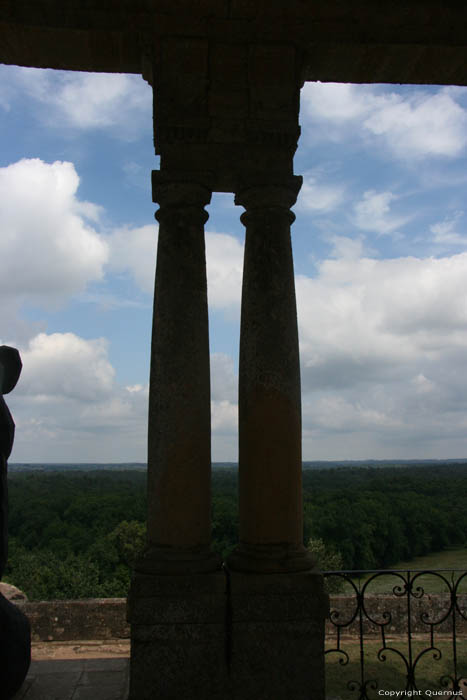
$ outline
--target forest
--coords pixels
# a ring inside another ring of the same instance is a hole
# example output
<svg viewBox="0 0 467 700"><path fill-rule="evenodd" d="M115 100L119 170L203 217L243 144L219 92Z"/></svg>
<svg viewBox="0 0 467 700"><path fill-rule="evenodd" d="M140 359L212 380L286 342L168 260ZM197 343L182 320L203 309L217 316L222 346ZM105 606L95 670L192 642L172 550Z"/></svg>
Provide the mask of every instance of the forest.
<svg viewBox="0 0 467 700"><path fill-rule="evenodd" d="M9 473L9 559L4 579L22 589L30 599L47 599L126 596L134 563L145 545L146 473L140 470L113 470L98 469L90 471L71 470L50 472L27 470ZM304 469L303 474L304 516L304 544L310 544L320 559L322 568L365 569L387 568L402 560L456 546L467 547L467 463L438 463L434 464L383 466L348 466L330 469ZM213 468L212 483L212 547L225 558L238 541L237 469L231 467Z"/></svg>

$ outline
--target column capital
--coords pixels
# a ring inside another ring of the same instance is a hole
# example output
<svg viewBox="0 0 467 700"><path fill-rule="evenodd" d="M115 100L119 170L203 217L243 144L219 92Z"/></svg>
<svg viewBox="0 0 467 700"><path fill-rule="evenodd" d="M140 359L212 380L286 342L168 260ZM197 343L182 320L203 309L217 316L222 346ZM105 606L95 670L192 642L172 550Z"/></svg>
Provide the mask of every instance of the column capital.
<svg viewBox="0 0 467 700"><path fill-rule="evenodd" d="M153 202L158 203L162 207L191 207L195 206L204 208L211 200L212 189L210 185L211 177L210 173L197 171L197 172L178 172L155 170L152 173L152 188Z"/></svg>
<svg viewBox="0 0 467 700"><path fill-rule="evenodd" d="M235 204L244 206L247 211L258 209L280 208L289 210L295 203L302 184L303 178L300 176L290 175L280 179L263 179L254 181L246 179L242 182L235 196Z"/></svg>

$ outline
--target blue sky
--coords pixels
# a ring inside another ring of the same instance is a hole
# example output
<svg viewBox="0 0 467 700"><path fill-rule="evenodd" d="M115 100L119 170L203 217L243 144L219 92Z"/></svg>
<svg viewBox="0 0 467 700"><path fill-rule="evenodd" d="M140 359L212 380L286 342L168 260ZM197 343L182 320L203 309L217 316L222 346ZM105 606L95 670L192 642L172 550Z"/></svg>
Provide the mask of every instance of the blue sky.
<svg viewBox="0 0 467 700"><path fill-rule="evenodd" d="M297 205L293 236L302 370L303 452L304 459L422 458L467 457L467 234L464 202L467 179L467 89L457 87L334 85L306 84L300 101L302 134L295 160L295 173L305 177ZM151 88L138 76L80 74L0 66L0 198L2 293L4 301L0 310L0 342L20 348L24 367L20 383L8 399L18 429L11 461L146 461L146 427L149 355L157 230L150 190L150 171L159 166L153 150ZM212 387L212 444L214 460L237 460L237 375L239 320L244 232L232 195L214 194L206 227Z"/></svg>

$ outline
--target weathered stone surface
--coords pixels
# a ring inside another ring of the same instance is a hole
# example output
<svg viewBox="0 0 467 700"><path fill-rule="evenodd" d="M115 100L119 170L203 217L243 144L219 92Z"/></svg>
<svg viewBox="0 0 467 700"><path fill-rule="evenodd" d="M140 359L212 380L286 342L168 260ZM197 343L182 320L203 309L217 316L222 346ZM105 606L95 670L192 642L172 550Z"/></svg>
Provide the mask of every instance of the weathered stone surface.
<svg viewBox="0 0 467 700"><path fill-rule="evenodd" d="M16 604L27 601L27 597L25 593L15 586L4 582L0 582L0 594L4 596L8 600Z"/></svg>
<svg viewBox="0 0 467 700"><path fill-rule="evenodd" d="M21 609L30 621L33 641L69 641L73 640L129 638L130 634L129 626L126 621L126 599L89 599L85 600L69 600L28 602L21 605Z"/></svg>
<svg viewBox="0 0 467 700"><path fill-rule="evenodd" d="M230 577L230 650L230 670L232 700L309 700L310 696L315 700L324 699L324 619L327 609L327 597L323 592L322 576L314 572L304 572L262 575L231 572Z"/></svg>
<svg viewBox="0 0 467 700"><path fill-rule="evenodd" d="M224 572L215 572L208 574L169 576L146 576L136 573L129 600L128 613L132 628L130 691L130 700L178 700L182 698L203 700L210 698L225 700L226 676L226 636L225 631L226 609L226 583Z"/></svg>

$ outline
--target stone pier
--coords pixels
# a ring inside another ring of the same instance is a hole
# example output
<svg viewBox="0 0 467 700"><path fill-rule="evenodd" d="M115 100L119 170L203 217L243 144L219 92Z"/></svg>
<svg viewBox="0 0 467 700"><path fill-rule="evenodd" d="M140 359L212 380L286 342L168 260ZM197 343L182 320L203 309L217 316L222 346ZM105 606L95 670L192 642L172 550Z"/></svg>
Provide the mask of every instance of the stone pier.
<svg viewBox="0 0 467 700"><path fill-rule="evenodd" d="M148 546L135 571L128 600L128 615L131 622L130 700L197 698L225 698L225 579L220 560L210 551L210 479L211 475L209 343L204 224L208 217L204 207L210 200L211 192L193 176L169 177L160 172L153 172L153 199L161 206L156 215L159 224L149 405L148 476Z"/></svg>
<svg viewBox="0 0 467 700"><path fill-rule="evenodd" d="M232 648L230 674L234 698L249 700L292 697L296 700L324 697L324 616L327 605L320 576L303 544L301 449L301 407L298 338L290 226L295 217L291 211L301 184L301 178L290 176L278 182L247 187L237 194L236 201L247 209L241 218L246 228L241 320L239 383L239 493L240 543L228 560L228 567L232 630Z"/></svg>
<svg viewBox="0 0 467 700"><path fill-rule="evenodd" d="M298 121L301 57L292 45L228 46L210 42L167 37L155 52L145 55L145 76L154 89L154 142L161 159L160 171L153 172L153 200L161 206L156 215L159 224L149 408L148 477L148 541L146 553L137 566L129 599L129 617L132 627L130 700L214 698L236 700L324 699L324 619L328 608L322 580L303 544L301 465L301 395L294 273L290 229L301 178L293 175L293 157L300 131ZM208 317L204 244L205 205L209 203L212 191L234 192L236 204L246 209L241 219L246 229L239 368L239 482L240 542L223 569L210 550L210 413ZM226 79L234 81L237 89L226 93Z"/></svg>

